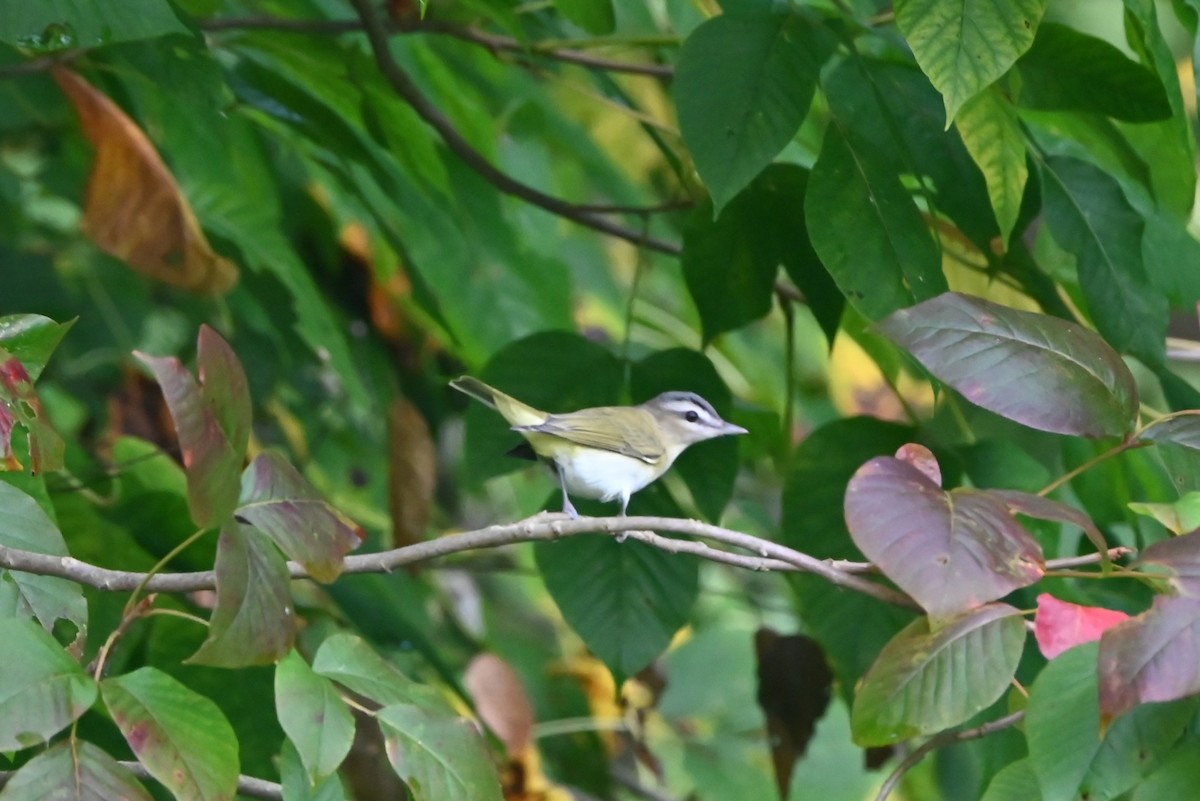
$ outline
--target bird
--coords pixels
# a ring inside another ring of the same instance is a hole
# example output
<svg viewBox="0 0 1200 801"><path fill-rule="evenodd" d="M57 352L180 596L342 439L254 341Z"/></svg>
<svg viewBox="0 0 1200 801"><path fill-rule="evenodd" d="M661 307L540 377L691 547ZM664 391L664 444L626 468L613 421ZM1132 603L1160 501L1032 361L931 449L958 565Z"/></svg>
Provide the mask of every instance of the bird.
<svg viewBox="0 0 1200 801"><path fill-rule="evenodd" d="M668 391L636 406L593 407L565 413L550 413L536 409L470 376L463 376L449 382L451 387L496 410L528 443L535 456L550 464L557 474L563 498L563 510L571 519L580 517L571 500L571 495L608 502L620 499L620 515L625 517L631 496L664 474L687 446L716 437L749 433L745 428L723 420L708 401L692 391Z"/></svg>

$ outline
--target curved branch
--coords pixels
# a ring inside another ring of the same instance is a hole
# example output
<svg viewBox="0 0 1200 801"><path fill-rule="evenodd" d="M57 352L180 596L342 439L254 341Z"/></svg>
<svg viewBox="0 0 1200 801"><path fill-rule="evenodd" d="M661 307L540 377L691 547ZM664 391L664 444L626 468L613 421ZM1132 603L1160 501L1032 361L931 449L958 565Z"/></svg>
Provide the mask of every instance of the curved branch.
<svg viewBox="0 0 1200 801"><path fill-rule="evenodd" d="M429 125L438 133L448 148L469 167L498 190L589 228L668 255L677 255L682 251L680 246L647 235L523 183L498 169L468 142L436 105L429 100L393 57L388 46L388 33L372 6L371 0L349 0L361 20L377 65L381 73L400 97Z"/></svg>
<svg viewBox="0 0 1200 801"><path fill-rule="evenodd" d="M1014 726L1025 718L1025 710L1019 710L1005 716L970 729L956 731L944 732L930 739L914 750L902 760L884 782L877 795L875 801L886 801L905 774L933 750L957 743L981 738L995 732Z"/></svg>
<svg viewBox="0 0 1200 801"><path fill-rule="evenodd" d="M837 585L902 607L917 608L914 601L899 591L856 574L839 569L834 564L759 537L694 520L650 516L571 519L556 513L543 513L527 520L443 536L436 539L377 553L347 556L344 566L345 573L378 573L464 551L492 548L521 542L546 541L586 534L623 535L670 552L687 553L732 566L761 571L797 571L815 574ZM54 556L0 546L0 568L58 577L106 591L133 591L145 578L146 574L102 568L67 556ZM155 574L145 585L146 591L181 593L215 588L215 571ZM697 537L748 551L752 557L709 547L705 543L664 537L654 532L666 532ZM289 562L290 576L299 579L309 577L301 565Z"/></svg>

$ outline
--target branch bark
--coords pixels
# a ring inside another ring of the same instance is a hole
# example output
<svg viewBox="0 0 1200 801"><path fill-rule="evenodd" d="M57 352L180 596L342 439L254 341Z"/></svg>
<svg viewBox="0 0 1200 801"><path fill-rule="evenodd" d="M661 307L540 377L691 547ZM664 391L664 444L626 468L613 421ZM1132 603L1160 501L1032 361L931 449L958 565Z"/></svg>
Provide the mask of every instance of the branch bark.
<svg viewBox="0 0 1200 801"><path fill-rule="evenodd" d="M428 541L377 553L350 555L345 561L344 573L367 573L390 572L399 567L467 551L498 547L521 542L546 541L587 534L605 534L631 538L672 553L686 553L717 562L749 570L803 572L815 574L840 587L864 593L881 601L910 608L918 608L907 595L830 562L759 537L694 520L650 516L571 519L559 513L543 513L526 520L447 535ZM0 568L58 577L106 591L128 592L136 589L146 577L144 573L107 569L67 556L55 556L0 546ZM215 588L215 571L164 573L151 577L144 588L151 592L184 593ZM687 535L748 551L749 555L713 548L706 543L665 537L660 532ZM288 563L292 578L309 578L301 564Z"/></svg>

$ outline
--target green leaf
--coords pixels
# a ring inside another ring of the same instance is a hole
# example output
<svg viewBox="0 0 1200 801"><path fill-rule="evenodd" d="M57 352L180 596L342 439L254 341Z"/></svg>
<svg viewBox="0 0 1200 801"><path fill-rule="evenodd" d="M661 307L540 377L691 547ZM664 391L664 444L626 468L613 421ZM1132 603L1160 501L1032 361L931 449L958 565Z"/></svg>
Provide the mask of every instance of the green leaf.
<svg viewBox="0 0 1200 801"><path fill-rule="evenodd" d="M1046 22L1041 28L1033 45L1018 63L1022 86L1016 100L1020 106L1036 110L1090 112L1132 122L1146 122L1171 116L1171 108L1162 84L1152 71L1133 61L1113 45L1064 25Z"/></svg>
<svg viewBox="0 0 1200 801"><path fill-rule="evenodd" d="M1177 700L1200 693L1200 666L1194 658L1194 643L1200 635L1200 601L1194 597L1157 596L1151 609L1141 615L1105 632L1101 639L1098 665L1101 720L1106 724L1126 713L1139 704Z"/></svg>
<svg viewBox="0 0 1200 801"><path fill-rule="evenodd" d="M193 663L232 668L274 663L291 648L296 626L290 591L290 577L285 560L267 537L252 527L230 521L221 529L215 566L217 601L205 642L187 661Z"/></svg>
<svg viewBox="0 0 1200 801"><path fill-rule="evenodd" d="M995 773L980 801L1042 801L1037 776L1028 757L1011 763Z"/></svg>
<svg viewBox="0 0 1200 801"><path fill-rule="evenodd" d="M615 14L611 0L555 0L554 5L563 16L589 33L595 35L603 35L612 33L615 27L616 21Z"/></svg>
<svg viewBox="0 0 1200 801"><path fill-rule="evenodd" d="M562 412L597 406L611 405L619 402L623 371L619 361L605 348L574 333L546 331L514 342L497 352L480 373L480 379L530 405L551 412ZM466 483L473 483L527 466L528 462L505 456L507 452L522 441L497 412L473 401L467 409L465 455L463 467Z"/></svg>
<svg viewBox="0 0 1200 801"><path fill-rule="evenodd" d="M863 560L863 555L852 542L846 529L843 500L850 477L868 458L892 453L916 435L911 428L866 417L835 420L810 433L795 450L784 487L781 533L783 543L822 559ZM913 618L913 612L844 591L815 576L797 575L788 577L797 597L796 607L810 633L822 644L843 692L848 695L888 641ZM855 637L845 637L846 631L854 631Z"/></svg>
<svg viewBox="0 0 1200 801"><path fill-rule="evenodd" d="M197 360L199 384L176 357L154 357L140 353L134 353L151 371L160 385L175 426L188 480L188 501L193 520L203 529L224 524L237 504L240 484L238 477L244 461L250 429L250 401L245 374L240 363L226 341L204 324L199 331Z"/></svg>
<svg viewBox="0 0 1200 801"><path fill-rule="evenodd" d="M32 618L48 631L52 631L61 619L77 626L76 642L83 643L86 634L88 615L87 603L79 585L64 578L37 575L20 571L0 570L0 618ZM28 551L62 557L69 556L62 534L34 499L7 483L0 482L0 545Z"/></svg>
<svg viewBox="0 0 1200 801"><path fill-rule="evenodd" d="M336 773L318 784L312 784L296 749L290 740L285 740L281 748L279 759L283 801L348 801L348 797L342 783L341 776Z"/></svg>
<svg viewBox="0 0 1200 801"><path fill-rule="evenodd" d="M147 39L174 33L188 33L166 0L94 0L88 3L77 0L41 0L35 3L19 3L12 5L0 19L0 42L36 52L48 52L70 49L90 49L119 42Z"/></svg>
<svg viewBox="0 0 1200 801"><path fill-rule="evenodd" d="M709 359L700 352L680 348L653 353L633 365L630 378L633 400L640 402L648 400L663 392L681 390L695 392L710 402L719 414L726 419L732 407L731 394ZM699 511L707 520L719 520L733 493L734 483L739 468L738 457L739 444L737 437L723 437L693 445L678 457L672 469L683 478Z"/></svg>
<svg viewBox="0 0 1200 801"><path fill-rule="evenodd" d="M968 400L1001 416L1038 430L1096 438L1123 435L1132 428L1139 405L1135 380L1121 359L1104 340L1082 327L1057 318L1013 309L959 293L950 293L899 312L879 324L881 330L910 353L937 378L960 392ZM1020 383L1024 391L1012 392L1015 383Z"/></svg>
<svg viewBox="0 0 1200 801"><path fill-rule="evenodd" d="M396 773L407 785L414 801L499 801L502 797L499 780L483 742L474 724L462 718L445 716L414 705L401 704L383 708L375 714L383 732L388 759Z"/></svg>
<svg viewBox="0 0 1200 801"><path fill-rule="evenodd" d="M900 0L895 7L896 21L912 49L918 63L945 99L947 128L964 104L1007 72L1017 59L1030 48L1049 0L985 0L981 3L962 0Z"/></svg>
<svg viewBox="0 0 1200 801"><path fill-rule="evenodd" d="M0 801L152 801L152 797L130 771L97 746L85 741L65 740L36 756L14 773L0 791Z"/></svg>
<svg viewBox="0 0 1200 801"><path fill-rule="evenodd" d="M0 316L0 345L21 362L32 381L36 381L55 350L63 338L75 323L75 319L61 325L48 317L34 314L18 314L16 315Z"/></svg>
<svg viewBox="0 0 1200 801"><path fill-rule="evenodd" d="M1001 240L1007 249L1007 243L1018 218L1028 176L1025 141L1016 109L1008 99L998 91L990 89L979 93L962 107L956 116L955 124L967 149L983 174L987 184L987 189L1000 231Z"/></svg>
<svg viewBox="0 0 1200 801"><path fill-rule="evenodd" d="M1200 742L1193 740L1181 743L1168 753L1159 766L1136 787L1130 797L1132 801L1159 801L1163 799L1188 798L1200 784Z"/></svg>
<svg viewBox="0 0 1200 801"><path fill-rule="evenodd" d="M993 493L967 488L945 491L909 461L891 457L877 457L862 465L848 484L845 497L846 524L855 543L883 573L917 601L936 622L951 618L1040 580L1045 569L1040 545L1012 516L1005 501Z"/></svg>
<svg viewBox="0 0 1200 801"><path fill-rule="evenodd" d="M355 720L331 681L315 672L297 652L291 651L278 662L275 674L275 701L278 718L290 741L295 745L311 783L318 785L334 773L348 754L355 737Z"/></svg>
<svg viewBox="0 0 1200 801"><path fill-rule="evenodd" d="M1180 540L1179 535L1185 535L1200 528L1200 492L1190 490L1173 503L1151 503L1137 502L1129 504L1129 508L1137 514L1150 517L1156 520L1177 537L1155 543L1141 553L1140 561L1145 561L1148 553L1156 546L1163 545Z"/></svg>
<svg viewBox="0 0 1200 801"><path fill-rule="evenodd" d="M235 794L239 772L237 739L233 730L216 705L156 668L145 666L131 673L106 679L101 684L101 693L109 712L137 758L160 783L176 796L194 801L230 801Z"/></svg>
<svg viewBox="0 0 1200 801"><path fill-rule="evenodd" d="M539 542L534 545L534 557L547 588L567 622L595 654L619 676L629 676L638 672L664 651L679 628L686 623L698 591L698 563L632 540L618 542L613 536L579 536L554 542Z"/></svg>
<svg viewBox="0 0 1200 801"><path fill-rule="evenodd" d="M0 751L15 751L45 742L83 714L96 699L97 685L47 632L31 620L0 619L0 640L9 653L4 670L0 671Z"/></svg>
<svg viewBox="0 0 1200 801"><path fill-rule="evenodd" d="M1111 800L1133 786L1178 738L1197 708L1192 702L1140 707L1101 732L1096 666L1099 643L1087 643L1065 652L1045 666L1031 687L1025 723L1030 758L1039 781L1043 801L1074 801L1084 796L1095 801Z"/></svg>
<svg viewBox="0 0 1200 801"><path fill-rule="evenodd" d="M344 555L361 543L362 530L349 522L330 506L299 472L279 453L267 451L258 455L244 471L241 481L241 497L235 513L236 518L253 526L271 538L288 557L302 564L311 576L320 582L331 582L341 573Z"/></svg>
<svg viewBox="0 0 1200 801"><path fill-rule="evenodd" d="M1145 221L1129 204L1116 180L1089 163L1068 157L1051 157L1042 162L1041 175L1046 219L1056 243L1076 256L1080 282L1090 315L1099 331L1118 351L1130 353L1151 366L1161 365L1165 358L1165 340L1168 317L1167 301L1162 292L1151 285L1142 261L1141 242Z"/></svg>
<svg viewBox="0 0 1200 801"><path fill-rule="evenodd" d="M1026 630L1019 610L1004 604L990 604L957 618L931 632L928 619L918 619L899 633L883 650L857 688L851 719L855 742L864 746L888 745L920 735L933 734L964 722L996 701L1012 681L1023 650Z"/></svg>
<svg viewBox="0 0 1200 801"><path fill-rule="evenodd" d="M843 301L812 248L804 220L804 201L808 172L791 164L771 164L714 219L711 201L703 202L692 214L684 229L682 263L684 277L699 312L706 345L721 333L736 329L767 314L773 304L775 280L781 263L807 297L810 307L831 342L836 331Z"/></svg>
<svg viewBox="0 0 1200 801"><path fill-rule="evenodd" d="M771 13L765 9L763 13L716 16L697 27L685 41L676 66L674 89L682 135L695 160L697 169L712 195L716 214L768 164L795 135L808 110L822 65L834 50L834 39L814 18L805 12Z"/></svg>
<svg viewBox="0 0 1200 801"><path fill-rule="evenodd" d="M393 665L386 661L365 641L351 634L339 633L324 640L312 661L313 671L342 685L352 692L366 697L383 707L398 704L416 704L441 712L448 712L451 708L435 689L414 682Z"/></svg>
<svg viewBox="0 0 1200 801"><path fill-rule="evenodd" d="M847 138L836 124L827 127L822 148L811 174L805 204L805 215L813 247L848 301L872 321L921 299L928 298L947 289L941 269L941 257L918 209L895 173L868 148Z"/></svg>

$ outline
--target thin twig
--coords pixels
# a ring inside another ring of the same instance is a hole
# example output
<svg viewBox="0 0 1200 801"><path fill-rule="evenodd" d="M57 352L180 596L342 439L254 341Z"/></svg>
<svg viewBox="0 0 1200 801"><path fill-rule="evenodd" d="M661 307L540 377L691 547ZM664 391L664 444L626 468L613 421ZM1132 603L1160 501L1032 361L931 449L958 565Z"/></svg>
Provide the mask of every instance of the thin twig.
<svg viewBox="0 0 1200 801"><path fill-rule="evenodd" d="M361 20L377 65L381 73L400 97L429 125L438 133L448 148L469 167L498 190L584 226L668 255L677 255L682 251L678 244L657 239L589 211L523 183L497 168L472 146L435 104L430 101L393 57L389 49L387 32L372 6L371 0L349 0Z"/></svg>
<svg viewBox="0 0 1200 801"><path fill-rule="evenodd" d="M1025 710L1019 710L1008 715L974 728L957 731L944 732L932 738L914 750L900 762L881 787L874 801L886 801L906 773L923 759L929 752L948 745L980 738L997 731L1012 727L1021 721L1025 715Z"/></svg>
<svg viewBox="0 0 1200 801"><path fill-rule="evenodd" d="M861 592L885 602L916 609L916 603L905 594L856 574L838 569L833 564L769 540L695 520L649 516L570 519L561 514L544 513L527 520L458 533L388 551L348 556L343 569L347 573L378 573L464 551L492 548L521 542L546 541L587 534L625 535L655 547L758 571L801 571L815 574L840 587ZM66 556L56 556L15 549L0 545L0 567L34 574L55 576L106 591L130 591L142 585L146 592L185 593L216 588L214 570L186 573L161 573L148 578L145 573L106 569ZM752 556L731 553L698 543L663 537L653 531L693 536L751 552ZM300 579L309 577L301 564L289 563L290 576Z"/></svg>
<svg viewBox="0 0 1200 801"><path fill-rule="evenodd" d="M1092 553L1079 556L1047 560L1044 566L1047 571L1056 570L1062 570L1100 563L1104 560L1100 553ZM860 574L880 572L877 566L872 563L846 560L826 560L827 565L842 572ZM1109 549L1106 553L1108 560L1115 560L1135 553L1135 549L1123 546L1118 546Z"/></svg>

